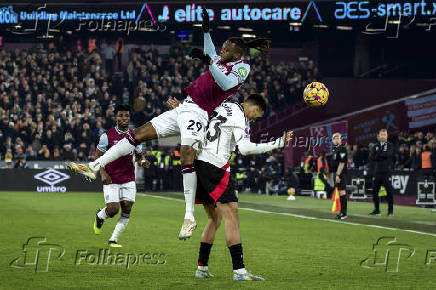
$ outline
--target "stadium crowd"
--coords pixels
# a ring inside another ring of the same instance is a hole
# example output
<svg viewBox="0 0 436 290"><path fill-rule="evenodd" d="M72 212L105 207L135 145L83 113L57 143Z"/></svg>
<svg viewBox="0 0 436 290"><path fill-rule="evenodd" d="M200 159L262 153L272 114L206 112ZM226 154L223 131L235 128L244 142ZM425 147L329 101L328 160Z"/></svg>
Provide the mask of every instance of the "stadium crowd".
<svg viewBox="0 0 436 290"><path fill-rule="evenodd" d="M191 48L188 44L177 43L171 47L169 55L161 55L152 44L148 50L136 49L129 52L129 61L122 73L125 81L117 81L111 72L121 69L119 53L122 43L102 43L101 48L94 47L84 47L80 41L70 43L60 40L45 45L41 43L30 49L16 49L12 52L0 49L0 158L9 162L25 159L30 160L72 160L87 161L95 155L95 143L102 132L114 125L113 104L126 101L126 90L128 101L136 106L131 120L134 126L140 126L165 110L165 101L171 96L182 99L182 89L207 69L200 61L192 60L187 57ZM318 78L318 71L312 61L284 64L273 66L268 58L252 55L250 60L252 71L246 84L235 98L241 101L252 91L261 91L270 99L268 115L296 102L306 83Z"/></svg>
<svg viewBox="0 0 436 290"><path fill-rule="evenodd" d="M127 100L134 108L132 122L134 126L140 126L165 110L165 102L170 96L182 99L182 89L207 69L201 62L187 57L191 48L188 44L176 44L172 46L168 55L161 55L152 44L148 50L135 49L129 52L129 60L125 69L120 72L124 81L115 78L113 72L120 70L120 43L103 44L100 49L88 49L78 41L73 46L62 42L39 44L30 49L16 49L13 53L0 49L0 158L10 167L26 167L26 161L36 160L65 161L71 160L86 161L93 159L96 151L96 144L101 133L115 125L113 105ZM311 60L285 63L273 65L268 57L253 54L249 56L252 69L246 82L234 98L242 102L252 91L261 92L269 99L267 116L301 100L302 91L307 84L320 78L317 68ZM239 190L249 190L253 192L282 192L291 183L298 182L295 171L283 167L283 153L275 152L274 154L245 157L238 155L233 159L233 173ZM417 132L412 134L400 133L395 143L396 152L395 167L419 169L422 151L435 150L436 137L430 132ZM153 161L155 168L146 173L155 181L146 186L173 189L180 178L174 169L174 180L166 184L159 178L160 170L169 171L178 165L176 150L164 151L158 156L150 149L147 155ZM363 168L368 162L369 150L367 146L347 145L349 160L347 166L351 168Z"/></svg>

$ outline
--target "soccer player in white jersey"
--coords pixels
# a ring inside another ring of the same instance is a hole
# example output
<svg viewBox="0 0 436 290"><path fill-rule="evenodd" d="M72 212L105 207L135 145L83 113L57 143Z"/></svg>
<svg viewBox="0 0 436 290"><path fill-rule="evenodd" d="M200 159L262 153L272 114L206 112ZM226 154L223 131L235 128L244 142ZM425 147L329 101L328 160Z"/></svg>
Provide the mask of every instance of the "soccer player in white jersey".
<svg viewBox="0 0 436 290"><path fill-rule="evenodd" d="M94 180L96 172L107 164L133 151L138 144L145 141L177 135L181 135L181 156L183 183L186 207L184 221L178 239L185 239L191 237L193 231L196 227L196 222L193 214L194 210L195 195L197 184L197 178L194 163L197 150L201 147L209 118L215 108L236 92L248 76L250 69L249 64L242 59L248 48L255 48L263 52L268 51L271 41L265 38L255 38L247 41L241 38L233 37L227 40L222 46L220 55L217 54L209 32L209 18L207 10L203 8L204 51L195 47L191 52L190 57L201 60L208 65L209 69L183 90L184 101L177 108L163 113L142 126L133 130L126 139L119 142L98 159L88 164L68 163L67 167L75 173L80 174L89 180Z"/></svg>
<svg viewBox="0 0 436 290"><path fill-rule="evenodd" d="M241 154L245 155L254 154L260 154L284 147L292 138L292 132L285 133L283 137L270 142L257 144L250 141L249 128L249 123L262 116L266 109L266 100L258 94L251 94L242 104L226 102L217 107L214 111L207 130L205 143L195 163L198 179L196 198L198 202L202 203L208 216L208 222L202 233L199 254L198 267L194 277L201 278L208 278L214 276L209 272L208 265L209 256L215 238L215 234L222 220L224 220L226 242L232 258L234 280L243 281L252 280L265 280L262 278L254 275L245 269L238 217L238 199L230 175L229 159L236 146Z"/></svg>

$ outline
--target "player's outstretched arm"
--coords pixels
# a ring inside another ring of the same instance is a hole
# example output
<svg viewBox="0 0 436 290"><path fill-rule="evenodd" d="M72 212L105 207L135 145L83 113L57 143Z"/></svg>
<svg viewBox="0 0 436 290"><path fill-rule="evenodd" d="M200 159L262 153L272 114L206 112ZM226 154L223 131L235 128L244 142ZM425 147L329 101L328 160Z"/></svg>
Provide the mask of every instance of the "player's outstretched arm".
<svg viewBox="0 0 436 290"><path fill-rule="evenodd" d="M202 27L204 34L204 53L210 57L212 60L216 55L216 50L211 38L210 33L209 16L207 11L205 7L203 7L202 14L203 23L202 21Z"/></svg>
<svg viewBox="0 0 436 290"><path fill-rule="evenodd" d="M282 148L286 145L291 141L293 135L292 131L284 133L282 137L270 142L264 143L254 143L250 141L249 136L246 136L244 130L241 128L236 128L234 133L236 140L240 140L237 143L238 148L242 155L247 155L260 154Z"/></svg>

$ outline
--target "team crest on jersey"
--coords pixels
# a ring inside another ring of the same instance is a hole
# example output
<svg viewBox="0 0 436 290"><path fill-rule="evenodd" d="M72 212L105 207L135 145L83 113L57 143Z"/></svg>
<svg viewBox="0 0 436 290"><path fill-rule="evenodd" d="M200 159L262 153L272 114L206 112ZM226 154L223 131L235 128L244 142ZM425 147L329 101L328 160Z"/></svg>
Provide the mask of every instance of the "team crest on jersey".
<svg viewBox="0 0 436 290"><path fill-rule="evenodd" d="M239 75L243 78L245 78L247 75L247 69L244 67L239 67L238 70Z"/></svg>
<svg viewBox="0 0 436 290"><path fill-rule="evenodd" d="M249 129L247 126L245 129L245 136L246 138L250 138L250 134Z"/></svg>

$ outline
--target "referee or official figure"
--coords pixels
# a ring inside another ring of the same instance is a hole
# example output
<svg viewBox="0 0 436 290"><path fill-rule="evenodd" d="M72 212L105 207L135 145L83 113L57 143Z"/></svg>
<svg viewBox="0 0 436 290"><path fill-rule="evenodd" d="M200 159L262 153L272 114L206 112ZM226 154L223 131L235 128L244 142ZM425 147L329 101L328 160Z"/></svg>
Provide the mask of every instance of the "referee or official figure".
<svg viewBox="0 0 436 290"><path fill-rule="evenodd" d="M381 186L385 187L387 193L388 207L388 216L393 216L393 192L391 184L389 180L392 165L393 149L393 143L387 142L388 136L387 129L381 129L377 136L377 141L372 149L370 160L372 161L372 174L374 178L373 191L373 199L375 208L373 212L370 213L370 215L380 215L379 202L380 204L379 191Z"/></svg>
<svg viewBox="0 0 436 290"><path fill-rule="evenodd" d="M346 183L346 173L347 169L346 165L347 161L347 152L346 148L342 143L342 137L340 133L334 133L332 137L333 146L332 165L332 169L334 173L334 182L339 191L341 207L341 212L336 215L337 219L344 219L348 218L347 213L347 206Z"/></svg>

